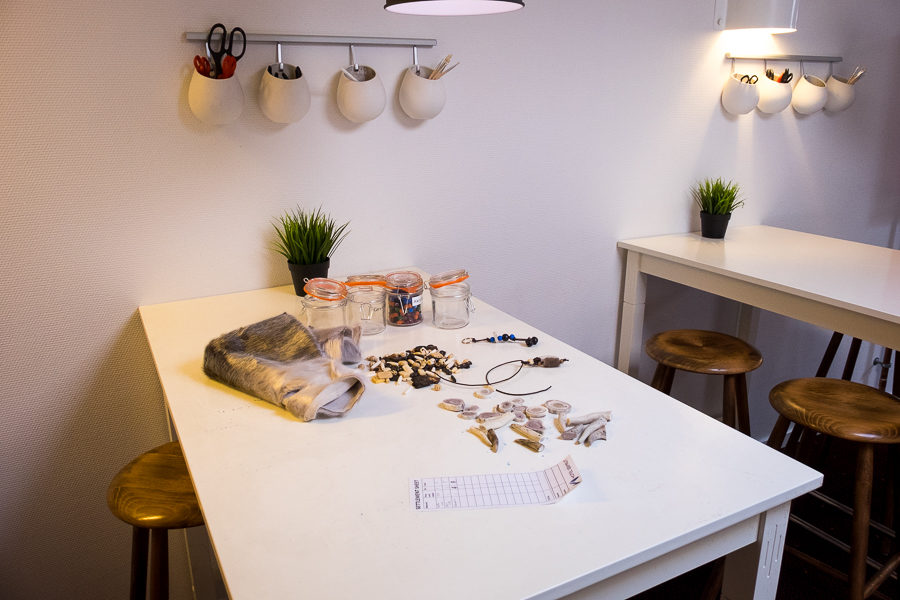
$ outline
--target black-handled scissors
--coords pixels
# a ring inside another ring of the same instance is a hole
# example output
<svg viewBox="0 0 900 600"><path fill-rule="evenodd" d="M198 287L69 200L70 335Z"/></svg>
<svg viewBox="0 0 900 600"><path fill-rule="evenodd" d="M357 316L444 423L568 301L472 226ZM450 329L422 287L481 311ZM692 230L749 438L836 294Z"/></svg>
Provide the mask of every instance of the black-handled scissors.
<svg viewBox="0 0 900 600"><path fill-rule="evenodd" d="M222 60L224 56L228 55L233 57L237 61L244 55L246 48L246 34L242 28L236 27L229 33L223 24L217 23L211 27L207 39L207 47L213 59L215 70L217 76L222 73ZM241 42L240 54L234 54L234 42L236 33L240 34L240 44ZM221 42L214 47L213 37L221 29L220 38Z"/></svg>
<svg viewBox="0 0 900 600"><path fill-rule="evenodd" d="M743 83L756 84L758 80L758 76L754 74L755 75L743 75L740 80Z"/></svg>

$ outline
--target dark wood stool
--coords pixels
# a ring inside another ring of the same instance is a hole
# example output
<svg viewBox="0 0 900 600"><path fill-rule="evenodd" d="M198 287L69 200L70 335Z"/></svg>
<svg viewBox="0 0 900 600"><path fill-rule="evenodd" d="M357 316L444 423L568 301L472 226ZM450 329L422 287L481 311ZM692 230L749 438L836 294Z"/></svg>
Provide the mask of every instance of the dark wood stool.
<svg viewBox="0 0 900 600"><path fill-rule="evenodd" d="M876 444L900 444L900 402L890 395L868 386L839 379L821 378L805 378L783 382L774 387L770 393L770 402L779 415L768 442L769 446L780 450L790 422L820 433L857 444L852 533L850 548L849 588L851 600L861 600L874 593L881 584L900 564L900 551L890 557L871 579L866 579L866 565L872 492L874 448Z"/></svg>
<svg viewBox="0 0 900 600"><path fill-rule="evenodd" d="M723 407L723 422L750 436L746 373L757 369L763 361L760 351L738 338L720 332L686 329L659 332L646 342L645 351L658 364L650 385L667 394L671 392L675 371L680 370L702 374L724 376Z"/></svg>
<svg viewBox="0 0 900 600"><path fill-rule="evenodd" d="M147 591L148 547L149 541L150 599L168 598L168 545L167 534L169 529L179 529L203 525L203 519L179 442L169 442L142 454L122 469L113 479L108 489L107 500L109 508L116 517L133 526L133 532L130 599L144 599Z"/></svg>

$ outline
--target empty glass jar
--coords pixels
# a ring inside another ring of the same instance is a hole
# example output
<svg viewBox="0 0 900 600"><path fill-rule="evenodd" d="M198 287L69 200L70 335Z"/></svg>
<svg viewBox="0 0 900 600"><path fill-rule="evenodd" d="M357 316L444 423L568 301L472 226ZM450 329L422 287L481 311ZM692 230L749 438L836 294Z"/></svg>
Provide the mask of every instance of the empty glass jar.
<svg viewBox="0 0 900 600"><path fill-rule="evenodd" d="M348 292L346 287L342 282L325 278L315 278L309 280L303 288L307 295L300 298L301 304L301 321L310 327L322 329L332 327L341 327L346 325L345 310Z"/></svg>
<svg viewBox="0 0 900 600"><path fill-rule="evenodd" d="M346 284L348 288L347 324L352 327L359 326L362 335L373 335L384 331L386 327L385 312L385 301L386 293L384 276L372 274L349 276Z"/></svg>
<svg viewBox="0 0 900 600"><path fill-rule="evenodd" d="M473 309L469 284L465 281L469 275L465 269L456 269L432 276L429 281L433 312L433 322L436 327L444 329L456 329L464 327L469 323L470 314Z"/></svg>
<svg viewBox="0 0 900 600"><path fill-rule="evenodd" d="M422 299L424 288L424 282L421 276L414 272L408 271L401 271L388 274L385 279L386 289L387 323L396 326L411 326L423 322L422 309Z"/></svg>

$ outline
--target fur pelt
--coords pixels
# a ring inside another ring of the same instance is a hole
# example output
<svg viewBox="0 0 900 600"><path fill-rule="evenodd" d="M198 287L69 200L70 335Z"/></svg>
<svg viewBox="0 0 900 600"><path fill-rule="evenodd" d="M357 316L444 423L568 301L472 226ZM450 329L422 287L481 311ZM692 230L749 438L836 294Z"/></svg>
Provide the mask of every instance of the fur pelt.
<svg viewBox="0 0 900 600"><path fill-rule="evenodd" d="M364 391L364 382L358 371L341 365L361 362L361 356L358 345L359 329L343 327L318 330L305 328L296 318L285 313L219 336L207 345L204 355L203 370L211 378L284 408L302 420L309 421L319 416L341 416L351 409Z"/></svg>

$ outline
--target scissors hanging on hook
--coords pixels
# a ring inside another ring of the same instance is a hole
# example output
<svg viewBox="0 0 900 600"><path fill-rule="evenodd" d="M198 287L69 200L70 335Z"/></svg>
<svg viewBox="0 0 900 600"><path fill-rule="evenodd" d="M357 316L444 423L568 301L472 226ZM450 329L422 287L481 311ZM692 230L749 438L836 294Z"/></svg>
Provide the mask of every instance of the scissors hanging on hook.
<svg viewBox="0 0 900 600"><path fill-rule="evenodd" d="M220 78L227 78L234 74L236 63L244 54L246 49L246 34L242 28L236 27L229 32L222 23L217 23L211 27L207 39L207 47L213 59L216 76ZM235 34L240 34L240 41L241 45L239 54L234 53ZM220 30L220 43L216 44L213 40L214 36Z"/></svg>
<svg viewBox="0 0 900 600"><path fill-rule="evenodd" d="M754 74L755 75L743 75L739 80L743 83L756 84L758 80L758 76Z"/></svg>

